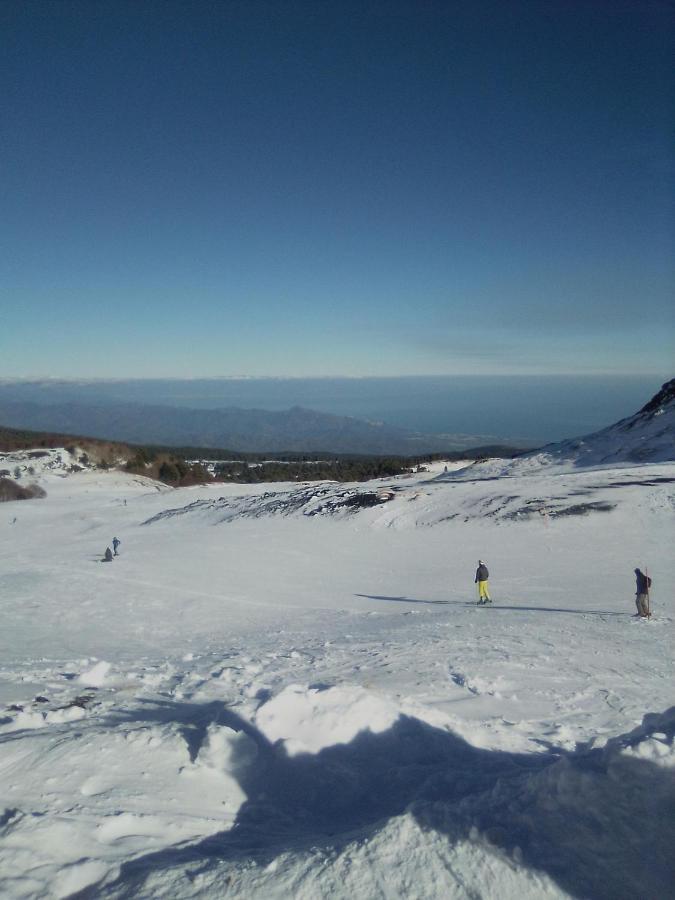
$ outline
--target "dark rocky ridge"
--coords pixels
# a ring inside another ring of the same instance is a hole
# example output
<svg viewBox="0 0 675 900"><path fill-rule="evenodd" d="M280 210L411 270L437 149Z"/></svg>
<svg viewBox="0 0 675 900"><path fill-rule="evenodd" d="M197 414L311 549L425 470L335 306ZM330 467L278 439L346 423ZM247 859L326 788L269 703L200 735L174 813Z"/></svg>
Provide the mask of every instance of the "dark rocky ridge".
<svg viewBox="0 0 675 900"><path fill-rule="evenodd" d="M675 400L675 378L663 384L660 390L645 406L641 408L637 415L644 413L654 413L663 407L671 403Z"/></svg>

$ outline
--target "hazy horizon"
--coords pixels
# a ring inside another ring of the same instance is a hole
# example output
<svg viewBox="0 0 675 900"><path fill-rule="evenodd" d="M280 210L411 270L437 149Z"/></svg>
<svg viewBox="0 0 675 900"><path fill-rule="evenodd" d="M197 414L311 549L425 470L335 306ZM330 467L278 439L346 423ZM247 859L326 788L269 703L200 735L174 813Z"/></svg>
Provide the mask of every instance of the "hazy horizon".
<svg viewBox="0 0 675 900"><path fill-rule="evenodd" d="M582 371L553 372L487 372L475 373L462 371L451 373L422 372L411 374L389 373L376 374L372 373L356 374L340 372L325 374L312 373L295 375L278 373L256 374L242 372L231 374L194 374L190 375L170 374L153 374L139 375L131 373L122 375L78 375L39 373L22 375L0 374L0 384L14 382L22 383L53 382L70 383L180 381L184 382L197 381L285 381L310 380L314 381L333 380L374 380L440 378L464 378L487 379L516 378L531 379L543 377L554 379L576 378L593 379L661 379L666 382L672 376L666 371L641 371L592 372Z"/></svg>
<svg viewBox="0 0 675 900"><path fill-rule="evenodd" d="M480 376L344 377L340 378L226 377L179 379L0 379L0 399L47 404L71 402L93 404L136 403L202 409L231 407L280 411L299 406L320 412L375 421L430 434L456 433L486 435L505 441L543 443L586 434L634 413L648 401L668 377L642 376Z"/></svg>

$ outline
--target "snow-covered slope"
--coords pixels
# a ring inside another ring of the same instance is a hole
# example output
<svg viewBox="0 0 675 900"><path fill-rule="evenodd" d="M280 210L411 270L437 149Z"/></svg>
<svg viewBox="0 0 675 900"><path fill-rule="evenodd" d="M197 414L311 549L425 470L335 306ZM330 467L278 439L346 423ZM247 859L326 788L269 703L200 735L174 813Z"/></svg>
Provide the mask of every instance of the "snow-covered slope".
<svg viewBox="0 0 675 900"><path fill-rule="evenodd" d="M0 896L11 898L337 898L485 898L667 898L673 884L675 761L672 699L675 604L675 564L672 553L675 463L582 469L541 468L503 479L463 480L439 463L428 473L362 484L209 485L175 490L121 472L71 471L68 457L29 475L47 489L47 498L0 506ZM633 567L647 568L653 579L651 620L634 620ZM473 576L479 556L490 566L494 608L477 608ZM115 534L121 539L120 556L110 564L99 561Z"/></svg>
<svg viewBox="0 0 675 900"><path fill-rule="evenodd" d="M534 474L543 467L552 467L568 471L581 467L660 462L675 460L675 378L663 385L660 391L637 413L593 434L548 445L537 451L520 456L513 460L492 460L475 464L470 471L463 472L461 477L473 478L498 477L515 474Z"/></svg>
<svg viewBox="0 0 675 900"><path fill-rule="evenodd" d="M91 459L86 450L76 445L69 448L62 447L30 450L26 449L19 449L8 452L0 452L0 474L27 483L36 483L43 487L53 482L55 478L61 479L77 473L98 470L98 459ZM121 465L127 461L127 456L117 457L110 452L107 456L110 465Z"/></svg>

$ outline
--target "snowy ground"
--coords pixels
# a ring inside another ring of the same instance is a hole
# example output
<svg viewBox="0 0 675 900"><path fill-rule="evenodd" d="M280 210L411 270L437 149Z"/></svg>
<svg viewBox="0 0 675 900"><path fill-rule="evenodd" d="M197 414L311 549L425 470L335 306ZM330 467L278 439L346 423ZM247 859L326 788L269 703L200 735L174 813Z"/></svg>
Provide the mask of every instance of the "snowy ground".
<svg viewBox="0 0 675 900"><path fill-rule="evenodd" d="M675 463L608 468L538 469L492 479L495 468L432 472L362 485L221 485L174 490L120 472L66 472L67 453L30 461L48 497L0 506L0 893L3 897L302 898L657 898L672 896L675 795L673 668L675 569L672 552ZM654 580L652 620L634 620L633 567L647 567ZM473 575L479 556L490 567L493 608L476 608ZM99 562L115 534L122 540L118 560ZM28 464L14 455L0 469ZM376 505L354 506L357 493Z"/></svg>

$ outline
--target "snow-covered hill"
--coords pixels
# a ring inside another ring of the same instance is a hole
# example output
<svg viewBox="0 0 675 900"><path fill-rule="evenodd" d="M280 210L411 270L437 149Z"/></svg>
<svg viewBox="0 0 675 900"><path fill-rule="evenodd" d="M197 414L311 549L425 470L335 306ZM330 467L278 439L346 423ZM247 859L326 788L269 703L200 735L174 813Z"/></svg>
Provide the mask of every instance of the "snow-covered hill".
<svg viewBox="0 0 675 900"><path fill-rule="evenodd" d="M0 895L10 898L351 898L469 898L535 900L543 898L665 898L672 891L675 787L675 711L671 708L675 627L675 563L672 552L675 462L534 468L477 480L474 466L434 464L429 472L363 484L208 485L174 490L118 471L70 470L72 459L55 450L53 455L13 462L47 490L47 498L0 506ZM634 568L640 565L653 577L651 621L634 619ZM490 567L494 607L476 607L473 578L479 556ZM111 564L100 561L113 536L121 538L120 555Z"/></svg>
<svg viewBox="0 0 675 900"><path fill-rule="evenodd" d="M637 413L584 439L562 442L557 451L560 457L574 459L577 466L608 465L621 462L637 463L646 462L657 462L675 459L675 378L662 386L661 390Z"/></svg>
<svg viewBox="0 0 675 900"><path fill-rule="evenodd" d="M675 378L663 385L660 391L637 413L593 434L548 445L537 451L520 456L513 460L494 460L478 463L469 471L463 472L461 477L472 478L500 477L518 474L535 474L539 469L554 467L561 471L594 466L606 467L621 464L651 463L675 460Z"/></svg>

